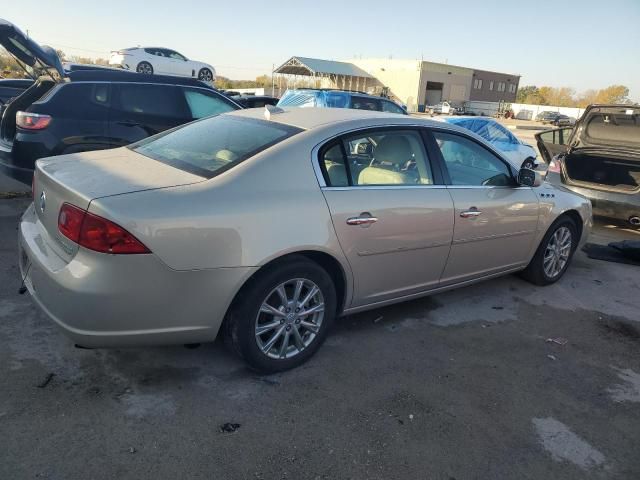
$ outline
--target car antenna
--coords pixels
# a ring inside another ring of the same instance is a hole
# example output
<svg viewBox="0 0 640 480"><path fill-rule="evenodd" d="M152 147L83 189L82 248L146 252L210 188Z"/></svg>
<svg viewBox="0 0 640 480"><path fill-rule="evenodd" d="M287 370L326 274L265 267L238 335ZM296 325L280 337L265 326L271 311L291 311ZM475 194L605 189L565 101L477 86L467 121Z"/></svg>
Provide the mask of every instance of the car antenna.
<svg viewBox="0 0 640 480"><path fill-rule="evenodd" d="M277 114L284 113L284 109L275 106L269 105L265 105L265 109L264 114L266 120L270 120L272 114Z"/></svg>

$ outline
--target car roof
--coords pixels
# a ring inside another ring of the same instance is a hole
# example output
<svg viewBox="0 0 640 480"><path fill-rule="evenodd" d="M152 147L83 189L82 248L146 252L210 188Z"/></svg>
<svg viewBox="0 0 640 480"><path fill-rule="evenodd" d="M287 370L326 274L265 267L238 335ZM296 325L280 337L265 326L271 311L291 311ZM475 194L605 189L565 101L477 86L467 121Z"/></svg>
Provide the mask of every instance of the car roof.
<svg viewBox="0 0 640 480"><path fill-rule="evenodd" d="M281 111L271 112L270 119L275 122L281 123L308 130L328 124L370 119L388 119L393 120L393 123L422 124L426 126L437 126L438 124L434 121L411 116L377 111L339 108L281 107L277 109ZM227 115L259 119L265 119L265 108L254 108L231 112Z"/></svg>
<svg viewBox="0 0 640 480"><path fill-rule="evenodd" d="M300 92L336 92L353 95L368 97L378 99L386 100L395 103L392 99L359 91L354 91L344 90L333 88L297 88L295 89L290 89L287 91Z"/></svg>
<svg viewBox="0 0 640 480"><path fill-rule="evenodd" d="M120 82L168 84L190 86L204 88L217 91L213 86L194 78L165 75L158 75L156 74L150 75L118 69L106 68L95 68L77 69L69 72L67 76L72 82L85 81L97 81Z"/></svg>

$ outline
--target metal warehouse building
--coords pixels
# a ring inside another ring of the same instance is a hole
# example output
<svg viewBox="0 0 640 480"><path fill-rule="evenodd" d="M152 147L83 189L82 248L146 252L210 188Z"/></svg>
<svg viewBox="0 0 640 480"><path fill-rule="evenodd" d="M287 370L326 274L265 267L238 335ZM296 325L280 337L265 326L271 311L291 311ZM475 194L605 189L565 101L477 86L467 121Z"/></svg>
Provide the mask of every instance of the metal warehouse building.
<svg viewBox="0 0 640 480"><path fill-rule="evenodd" d="M409 111L424 111L425 105L434 105L441 101L448 101L454 105L458 105L468 102L515 102L520 79L519 75L489 71L425 61L394 59L354 59L347 62L338 62L300 57L293 57L273 71L278 75L281 89L307 85L338 88L346 90L364 90L377 93L384 92L399 102L405 104Z"/></svg>

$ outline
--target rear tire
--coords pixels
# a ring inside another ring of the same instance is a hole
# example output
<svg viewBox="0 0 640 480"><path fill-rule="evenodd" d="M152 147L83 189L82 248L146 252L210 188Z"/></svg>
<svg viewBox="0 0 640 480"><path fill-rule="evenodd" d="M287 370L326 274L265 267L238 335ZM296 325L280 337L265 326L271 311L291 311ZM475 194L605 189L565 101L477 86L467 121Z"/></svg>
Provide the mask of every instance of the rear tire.
<svg viewBox="0 0 640 480"><path fill-rule="evenodd" d="M293 256L261 273L245 286L236 299L225 322L224 332L226 341L240 355L250 368L263 373L279 372L299 366L313 356L324 341L336 315L336 296L335 287L329 274L317 264L301 256ZM314 309L314 313L305 313Z"/></svg>
<svg viewBox="0 0 640 480"><path fill-rule="evenodd" d="M565 273L571 261L579 240L577 235L578 229L573 220L567 216L562 216L554 222L545 235L529 265L520 273L521 277L533 284L543 286L552 284L559 280Z"/></svg>
<svg viewBox="0 0 640 480"><path fill-rule="evenodd" d="M153 74L154 72L153 68L151 64L145 61L143 61L138 64L136 68L136 72L138 73L149 74Z"/></svg>
<svg viewBox="0 0 640 480"><path fill-rule="evenodd" d="M210 83L213 81L213 76L212 71L206 68L203 68L199 70L198 77L199 80Z"/></svg>

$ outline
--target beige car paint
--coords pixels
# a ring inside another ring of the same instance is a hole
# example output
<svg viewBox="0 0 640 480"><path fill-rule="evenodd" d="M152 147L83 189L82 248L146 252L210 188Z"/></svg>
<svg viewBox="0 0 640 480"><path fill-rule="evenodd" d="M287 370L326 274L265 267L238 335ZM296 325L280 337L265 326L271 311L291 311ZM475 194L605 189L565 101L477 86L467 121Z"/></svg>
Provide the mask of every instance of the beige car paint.
<svg viewBox="0 0 640 480"><path fill-rule="evenodd" d="M591 204L581 197L545 183L542 187L459 189L436 185L336 188L326 187L317 167L317 150L335 136L377 126L430 127L465 133L502 156L482 139L454 126L398 115L342 109L294 109L272 115L272 120L308 129L209 180L154 162L128 149L61 157L36 163L36 196L44 188L54 191L53 217L39 218L32 205L25 215L20 228L21 246L32 265L27 273L27 287L41 307L78 342L89 346L153 343L186 343L213 340L232 300L250 276L270 262L290 253L310 251L327 255L340 265L345 284L342 313L349 313L417 297L523 268L529 261L548 228L558 216L569 209L582 219L584 242L591 223ZM148 255L113 256L80 249L61 254L52 220L61 202L69 198L88 204L89 211L118 223L142 241L154 254ZM379 221L369 227L346 226L346 218L364 213L379 217ZM472 205L483 211L480 217L463 223L458 212ZM238 111L227 115L263 118L262 110ZM126 171L106 165L115 158L127 163ZM96 173L109 172L104 186ZM59 189L58 184L69 185L70 191ZM27 265L20 262L23 276ZM56 181L43 181L47 175ZM82 179L95 174L92 181Z"/></svg>

